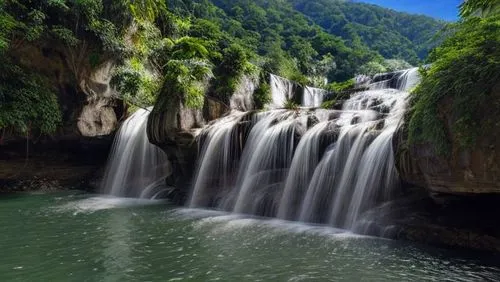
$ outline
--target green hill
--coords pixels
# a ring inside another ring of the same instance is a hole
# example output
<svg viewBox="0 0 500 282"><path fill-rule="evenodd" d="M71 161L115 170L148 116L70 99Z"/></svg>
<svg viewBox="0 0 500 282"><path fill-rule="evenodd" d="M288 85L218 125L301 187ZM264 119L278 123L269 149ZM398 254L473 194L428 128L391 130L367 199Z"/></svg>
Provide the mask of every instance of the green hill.
<svg viewBox="0 0 500 282"><path fill-rule="evenodd" d="M302 0L289 0L293 7L309 17L328 32L341 37L351 42L359 39L371 49L376 51L386 58L396 58L403 59L413 64L417 64L422 59L426 57L430 49L439 43L432 39L437 32L445 26L445 22L421 15L413 15L392 10L369 4L338 0L318 0L314 1Z"/></svg>

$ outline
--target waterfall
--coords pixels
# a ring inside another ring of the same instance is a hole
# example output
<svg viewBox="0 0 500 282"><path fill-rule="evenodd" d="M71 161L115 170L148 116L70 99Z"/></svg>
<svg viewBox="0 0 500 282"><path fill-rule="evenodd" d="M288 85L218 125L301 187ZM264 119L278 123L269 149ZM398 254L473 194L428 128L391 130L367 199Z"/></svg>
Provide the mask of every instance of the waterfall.
<svg viewBox="0 0 500 282"><path fill-rule="evenodd" d="M355 93L343 104L342 110L314 109L322 103L325 91L307 87L302 98L304 108L296 110L273 110L261 112L234 112L204 128L200 138L200 156L189 203L190 207L210 207L238 213L245 213L291 220L328 224L337 227L352 229L368 210L394 197L398 192L400 181L395 165L392 144L392 138L405 112L409 90L416 86L419 80L417 68L394 73L381 75L367 85L366 90ZM279 107L296 92L292 83L279 77L271 75L271 83L274 107Z"/></svg>
<svg viewBox="0 0 500 282"><path fill-rule="evenodd" d="M228 116L205 128L199 138L199 142L202 143L201 148L201 154L196 174L194 188L190 200L189 206L206 206L211 205L211 202L215 201L217 194L222 190L228 188L231 180L231 176L235 163L238 159L236 155L239 141L237 133L238 127L236 126L241 120L243 116L243 112L234 112L234 114ZM204 143L202 139L206 140Z"/></svg>
<svg viewBox="0 0 500 282"><path fill-rule="evenodd" d="M153 196L158 193L160 189L164 188L164 182L160 180L168 175L170 170L168 160L166 154L156 146L150 144L146 132L147 121L151 108L148 109L140 109L130 116L122 125L116 135L105 172L104 178L101 185L101 189L104 193L120 197L141 197L148 198Z"/></svg>
<svg viewBox="0 0 500 282"><path fill-rule="evenodd" d="M323 102L324 98L324 97L327 93L327 91L322 89L310 87L305 87L303 96L302 101L302 106L305 107L320 107Z"/></svg>
<svg viewBox="0 0 500 282"><path fill-rule="evenodd" d="M418 71L418 68L411 68L411 69L399 71L391 73L383 74L377 74L371 79L368 77L363 75L356 77L356 82L358 86L368 86L369 89L374 90L378 90L392 88L404 91L409 91L416 86L420 79Z"/></svg>
<svg viewBox="0 0 500 282"><path fill-rule="evenodd" d="M295 98L296 86L293 82L284 78L271 74L270 77L270 85L271 89L272 101L269 107L275 109L283 108L286 102Z"/></svg>

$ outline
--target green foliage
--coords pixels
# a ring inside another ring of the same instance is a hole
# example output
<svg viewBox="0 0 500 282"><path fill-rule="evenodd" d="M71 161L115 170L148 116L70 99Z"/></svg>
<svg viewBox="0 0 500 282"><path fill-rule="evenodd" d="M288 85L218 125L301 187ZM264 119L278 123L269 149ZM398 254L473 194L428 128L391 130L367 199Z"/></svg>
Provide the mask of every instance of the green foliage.
<svg viewBox="0 0 500 282"><path fill-rule="evenodd" d="M10 40L10 36L13 31L17 26L17 23L13 17L9 14L5 12L4 7L5 3L3 1L1 2L0 3L0 54L7 50L9 46Z"/></svg>
<svg viewBox="0 0 500 282"><path fill-rule="evenodd" d="M310 75L310 84L316 87L323 88L325 87L328 80L328 75L334 71L337 67L335 62L335 58L329 53L322 57L322 58L313 68Z"/></svg>
<svg viewBox="0 0 500 282"><path fill-rule="evenodd" d="M297 78L303 74L299 70L296 60L294 60L287 54L281 50L275 50L269 54L262 65L263 72L275 74L293 80Z"/></svg>
<svg viewBox="0 0 500 282"><path fill-rule="evenodd" d="M412 65L407 62L403 60L397 59L385 59L383 64L386 69L387 72L391 72L408 69L413 67Z"/></svg>
<svg viewBox="0 0 500 282"><path fill-rule="evenodd" d="M387 72L387 68L384 66L382 62L376 61L371 61L361 66L358 71L360 73L358 74L363 74L371 76L381 73L383 73Z"/></svg>
<svg viewBox="0 0 500 282"><path fill-rule="evenodd" d="M381 60L377 59L369 62L361 66L358 70L358 74L362 74L372 76L377 74L391 72L408 69L414 67L407 62L403 60L397 59L389 59Z"/></svg>
<svg viewBox="0 0 500 282"><path fill-rule="evenodd" d="M60 26L55 26L53 27L52 27L51 31L55 38L68 45L73 47L79 44L80 40L77 38L75 36L71 30L67 28Z"/></svg>
<svg viewBox="0 0 500 282"><path fill-rule="evenodd" d="M313 1L307 0L288 0L297 10L308 16L315 22L331 34L341 37L346 40L348 46L355 49L362 48L365 44L369 49L375 50L385 58L392 59L403 59L413 64L418 64L419 60L424 59L429 51L440 42L433 40L434 34L439 30L444 27L445 23L425 16L414 15L398 12L380 7L363 3L355 3L351 1L317 0Z"/></svg>
<svg viewBox="0 0 500 282"><path fill-rule="evenodd" d="M254 95L256 106L261 108L271 100L270 88L263 78L273 73L305 85L324 87L327 81L343 81L378 63L388 70L401 67L403 61L384 61L384 57L416 62L429 47L429 37L443 24L424 17L414 17L360 4L328 1L234 0L119 0L115 1L93 0L44 0L0 1L0 54L29 42L49 40L60 47L71 60L70 64L76 78L86 66L80 66L82 61L96 68L103 60L114 59L117 64L111 83L129 104L147 106L159 99L162 105L178 107L180 103L192 108L202 108L207 87L211 85L211 94L226 102L238 86L243 75L260 75L262 82ZM339 96L352 82L329 85ZM418 24L419 29L402 27L407 25ZM401 26L395 24L394 18L401 19Z"/></svg>
<svg viewBox="0 0 500 282"><path fill-rule="evenodd" d="M140 21L145 21L154 22L158 18L163 16L166 12L166 8L165 1L161 0L140 0L142 1L125 0L124 2L129 6L132 16L136 19Z"/></svg>
<svg viewBox="0 0 500 282"><path fill-rule="evenodd" d="M38 130L42 133L48 134L53 133L61 122L61 114L56 95L53 89L48 86L46 81L40 76L18 66L5 56L0 61L0 129L10 129L23 134L31 130Z"/></svg>
<svg viewBox="0 0 500 282"><path fill-rule="evenodd" d="M359 66L375 58L380 56L361 43L348 46L341 37L329 34L319 26L313 23L305 16L299 12L288 2L275 0L270 1L262 0L253 1L237 0L215 0L211 1L197 0L170 0L168 6L174 7L174 12L179 15L188 15L195 18L202 18L212 22L219 26L221 31L218 36L227 42L223 49L233 43L237 43L249 52L250 56L263 71L276 74L289 79L298 78L318 86L322 86L325 77L331 80L344 80L354 76Z"/></svg>
<svg viewBox="0 0 500 282"><path fill-rule="evenodd" d="M299 109L299 105L294 101L290 99L287 99L284 104L284 108L288 110L295 110L295 111Z"/></svg>
<svg viewBox="0 0 500 282"><path fill-rule="evenodd" d="M412 109L409 130L409 139L410 143L428 142L434 145L439 153L445 154L450 152L450 145L451 139L457 141L460 147L465 148L472 146L481 134L490 131L494 123L490 122L491 116L487 120L485 112L488 107L498 99L493 96L493 88L500 80L500 22L500 15L487 18L471 18L460 23L454 36L449 38L431 53L430 58L432 65L429 69L422 69L422 82L413 92ZM452 132L447 132L445 115L453 121ZM493 120L498 120L498 113L493 112Z"/></svg>
<svg viewBox="0 0 500 282"><path fill-rule="evenodd" d="M27 42L49 41L67 57L76 79L79 79L80 72L87 67L79 65L86 62L93 68L102 63L102 58L113 58L122 64L117 69L112 82L123 94L122 98L133 104L148 105L153 103L160 84L160 79L153 61L154 53L161 38L159 29L153 21L163 19L166 14L164 2L159 0L136 1L130 0L109 1L95 0L28 0L24 1L0 1L0 52L4 53L23 45ZM61 119L56 97L51 89L46 86L43 77L26 70L14 60L7 59L10 54L2 55L2 60L9 60L2 72L2 115L0 123L2 128L12 127L22 132L31 129L38 129L43 133L53 132ZM80 60L87 55L88 61Z"/></svg>
<svg viewBox="0 0 500 282"><path fill-rule="evenodd" d="M158 76L151 72L145 69L143 65L141 64L134 66L134 60L129 60L126 64L116 69L111 81L111 85L117 89L121 93L121 98L133 105L144 107L154 104L156 97L161 85L161 82Z"/></svg>
<svg viewBox="0 0 500 282"><path fill-rule="evenodd" d="M263 81L255 91L253 96L254 100L255 106L257 109L261 109L265 107L264 106L272 101L271 88L267 81Z"/></svg>
<svg viewBox="0 0 500 282"><path fill-rule="evenodd" d="M460 16L464 18L472 16L487 16L494 15L500 13L500 2L496 0L465 0L460 6Z"/></svg>
<svg viewBox="0 0 500 282"><path fill-rule="evenodd" d="M170 60L164 68L164 80L161 95L165 97L168 100L181 101L182 103L190 108L202 109L204 102L204 92L205 88L203 82L212 77L213 75L211 70L212 66L208 62L197 59L191 59L187 60Z"/></svg>
<svg viewBox="0 0 500 282"><path fill-rule="evenodd" d="M176 40L174 47L172 51L172 58L177 59L188 59L196 57L206 59L208 58L209 52L204 45L204 40L202 39L190 37L186 36Z"/></svg>
<svg viewBox="0 0 500 282"><path fill-rule="evenodd" d="M337 100L333 99L333 100L324 101L321 105L321 108L326 109L331 109L337 104Z"/></svg>
<svg viewBox="0 0 500 282"><path fill-rule="evenodd" d="M355 85L355 79L350 79L343 82L334 82L328 85L327 84L326 90L337 93L340 92L353 89Z"/></svg>
<svg viewBox="0 0 500 282"><path fill-rule="evenodd" d="M246 51L238 44L234 44L223 50L222 61L216 69L216 85L215 94L225 102L229 101L230 97L236 90L244 74L250 67L249 59Z"/></svg>

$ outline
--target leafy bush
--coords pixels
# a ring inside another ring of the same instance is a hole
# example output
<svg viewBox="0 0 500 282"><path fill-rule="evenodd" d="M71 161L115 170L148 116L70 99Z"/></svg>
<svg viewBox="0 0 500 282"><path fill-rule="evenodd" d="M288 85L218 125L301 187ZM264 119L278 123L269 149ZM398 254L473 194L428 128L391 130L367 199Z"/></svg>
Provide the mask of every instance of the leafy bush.
<svg viewBox="0 0 500 282"><path fill-rule="evenodd" d="M197 59L191 59L189 60L170 60L164 68L164 80L161 95L165 97L165 99L172 99L180 101L190 108L202 109L204 102L204 89L203 81L213 76L211 69L212 67L208 62Z"/></svg>
<svg viewBox="0 0 500 282"><path fill-rule="evenodd" d="M297 110L299 109L299 105L294 101L291 99L287 99L284 104L284 108L290 110Z"/></svg>
<svg viewBox="0 0 500 282"><path fill-rule="evenodd" d="M241 79L249 67L250 64L247 52L238 44L233 44L223 50L223 54L222 61L216 70L216 90L215 90L217 97L223 101L228 102L231 96L236 90L239 85Z"/></svg>
<svg viewBox="0 0 500 282"><path fill-rule="evenodd" d="M343 82L334 82L328 85L327 84L326 90L337 93L348 90L353 89L355 85L355 81L354 79L350 79Z"/></svg>
<svg viewBox="0 0 500 282"><path fill-rule="evenodd" d="M387 72L387 69L382 62L376 61L371 61L361 66L358 70L358 74L362 74L366 75L371 76L381 73L383 73Z"/></svg>
<svg viewBox="0 0 500 282"><path fill-rule="evenodd" d="M258 109L263 109L265 105L271 102L272 100L271 92L271 88L269 84L265 81L263 81L255 91L253 95L255 106Z"/></svg>
<svg viewBox="0 0 500 282"><path fill-rule="evenodd" d="M54 132L61 123L61 112L58 104L57 97L52 88L48 86L46 81L40 76L20 67L7 58L0 59L0 130L11 129L18 133L23 134L31 130L38 130L42 133L48 134Z"/></svg>

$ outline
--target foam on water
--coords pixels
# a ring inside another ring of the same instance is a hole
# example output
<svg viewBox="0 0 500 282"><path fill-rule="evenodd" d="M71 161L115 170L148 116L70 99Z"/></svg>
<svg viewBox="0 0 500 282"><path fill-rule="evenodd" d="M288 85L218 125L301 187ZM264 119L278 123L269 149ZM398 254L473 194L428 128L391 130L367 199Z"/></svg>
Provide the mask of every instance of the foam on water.
<svg viewBox="0 0 500 282"><path fill-rule="evenodd" d="M91 213L99 211L112 209L123 208L137 207L151 205L155 205L160 204L166 202L161 200L153 200L130 198L120 198L109 196L110 197L102 196L98 196L69 202L61 206L55 207L54 206L54 210L61 212L66 212L71 211L75 214L84 213Z"/></svg>

